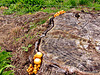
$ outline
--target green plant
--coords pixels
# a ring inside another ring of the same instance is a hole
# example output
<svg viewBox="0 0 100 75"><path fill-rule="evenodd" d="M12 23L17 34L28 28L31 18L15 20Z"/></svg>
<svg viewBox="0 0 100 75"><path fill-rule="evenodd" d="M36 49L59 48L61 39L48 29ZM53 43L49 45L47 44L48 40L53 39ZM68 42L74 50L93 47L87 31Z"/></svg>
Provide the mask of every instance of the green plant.
<svg viewBox="0 0 100 75"><path fill-rule="evenodd" d="M41 20L36 24L40 25L43 24L48 20L44 19L42 20Z"/></svg>
<svg viewBox="0 0 100 75"><path fill-rule="evenodd" d="M30 25L30 29L36 28L36 24L32 25Z"/></svg>
<svg viewBox="0 0 100 75"><path fill-rule="evenodd" d="M87 0L79 0L79 4L82 5L86 5L91 1Z"/></svg>
<svg viewBox="0 0 100 75"><path fill-rule="evenodd" d="M34 36L30 36L30 39L32 39L36 37L33 35Z"/></svg>
<svg viewBox="0 0 100 75"><path fill-rule="evenodd" d="M1 51L1 47L0 45L0 49Z"/></svg>
<svg viewBox="0 0 100 75"><path fill-rule="evenodd" d="M25 34L25 37L28 38L29 34Z"/></svg>
<svg viewBox="0 0 100 75"><path fill-rule="evenodd" d="M94 3L93 6L95 9L96 10L100 10L100 4Z"/></svg>
<svg viewBox="0 0 100 75"><path fill-rule="evenodd" d="M34 37L30 36L30 40L31 39Z"/></svg>
<svg viewBox="0 0 100 75"><path fill-rule="evenodd" d="M3 50L2 52L1 50L1 46L0 49L0 75L14 75L13 70L7 71L3 71L6 69L4 68L11 67L15 67L11 65L9 65L11 61L11 60L7 59L12 56L10 54L10 53Z"/></svg>
<svg viewBox="0 0 100 75"><path fill-rule="evenodd" d="M64 0L54 0L57 2L64 2Z"/></svg>
<svg viewBox="0 0 100 75"><path fill-rule="evenodd" d="M35 34L38 35L40 33L38 32Z"/></svg>
<svg viewBox="0 0 100 75"><path fill-rule="evenodd" d="M39 25L44 24L46 21L46 19L42 19L44 20L40 20L39 22L35 23L30 22L30 29L36 28L38 24Z"/></svg>
<svg viewBox="0 0 100 75"><path fill-rule="evenodd" d="M30 44L26 47L22 47L24 51L26 51L27 53L28 49L28 48L32 47L32 44Z"/></svg>
<svg viewBox="0 0 100 75"><path fill-rule="evenodd" d="M70 3L72 7L78 6L77 5L77 4L76 0L70 0Z"/></svg>
<svg viewBox="0 0 100 75"><path fill-rule="evenodd" d="M27 23L28 22L23 23L26 25Z"/></svg>
<svg viewBox="0 0 100 75"><path fill-rule="evenodd" d="M31 22L30 25L30 29L36 28L37 26L37 24Z"/></svg>
<svg viewBox="0 0 100 75"><path fill-rule="evenodd" d="M15 12L17 13L15 14L22 15L26 13L37 11L43 7L43 4L46 2L43 0L0 0L0 6L6 6L9 8L3 13L6 14L11 14Z"/></svg>
<svg viewBox="0 0 100 75"><path fill-rule="evenodd" d="M19 38L14 39L18 42L20 38Z"/></svg>
<svg viewBox="0 0 100 75"><path fill-rule="evenodd" d="M94 3L98 5L95 5L95 9L96 7L98 11L99 10L98 3L100 6L100 0L0 0L0 6L5 6L9 8L5 10L4 14L11 14L16 12L17 15L22 15L28 13L33 13L37 11L40 11L42 7L42 11L50 13L54 12L53 13L61 9L61 8L66 9L67 7L67 10L71 8L74 8L79 6L84 5L87 7L90 7L90 2L93 6ZM51 10L52 6L53 7L58 9L52 10Z"/></svg>

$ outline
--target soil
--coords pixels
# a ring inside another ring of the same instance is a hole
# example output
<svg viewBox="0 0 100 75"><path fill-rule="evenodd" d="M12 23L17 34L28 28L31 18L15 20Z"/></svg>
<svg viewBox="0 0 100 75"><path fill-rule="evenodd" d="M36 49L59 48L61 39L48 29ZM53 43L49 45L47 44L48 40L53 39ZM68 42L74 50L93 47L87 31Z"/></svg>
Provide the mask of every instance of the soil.
<svg viewBox="0 0 100 75"><path fill-rule="evenodd" d="M27 71L25 70L28 69L29 65L31 62L29 60L29 55L34 56L34 49L35 43L39 38L40 35L47 29L49 21L48 20L50 16L53 16L53 14L50 14L42 12L37 12L34 14L30 14L20 15L22 16L13 14L9 15L3 15L3 10L0 10L0 45L2 48L2 50L6 50L7 52L11 52L12 55L11 60L11 65L15 66L17 68L10 68L10 69L15 71L15 75L28 75ZM28 49L27 53L22 47L26 47L30 44L32 44L32 47L28 48ZM43 24L41 24L42 19L47 21Z"/></svg>

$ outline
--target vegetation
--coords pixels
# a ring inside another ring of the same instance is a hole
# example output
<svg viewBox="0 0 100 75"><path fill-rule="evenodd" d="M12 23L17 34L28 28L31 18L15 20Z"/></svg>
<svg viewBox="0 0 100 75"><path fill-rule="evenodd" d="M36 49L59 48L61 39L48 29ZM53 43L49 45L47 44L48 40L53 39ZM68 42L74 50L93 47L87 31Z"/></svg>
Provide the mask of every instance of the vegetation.
<svg viewBox="0 0 100 75"><path fill-rule="evenodd" d="M11 62L8 58L11 57L10 53L5 51L1 51L1 46L0 48L0 75L14 75L13 72L13 70L8 71L4 71L5 69L5 68L9 67L13 67L13 66L8 64Z"/></svg>
<svg viewBox="0 0 100 75"><path fill-rule="evenodd" d="M100 0L0 0L0 6L5 6L9 8L5 10L4 14L11 14L15 12L17 13L15 14L20 14L21 15L27 13L32 13L38 11L42 11L51 13L52 12L57 12L57 11L62 9L67 10L74 7L80 7L78 6L86 7L95 8L95 10L100 10ZM49 8L52 8L53 7L57 10L52 10Z"/></svg>
<svg viewBox="0 0 100 75"><path fill-rule="evenodd" d="M27 53L28 49L28 48L32 47L32 44L30 44L26 47L22 47L24 51L26 51Z"/></svg>

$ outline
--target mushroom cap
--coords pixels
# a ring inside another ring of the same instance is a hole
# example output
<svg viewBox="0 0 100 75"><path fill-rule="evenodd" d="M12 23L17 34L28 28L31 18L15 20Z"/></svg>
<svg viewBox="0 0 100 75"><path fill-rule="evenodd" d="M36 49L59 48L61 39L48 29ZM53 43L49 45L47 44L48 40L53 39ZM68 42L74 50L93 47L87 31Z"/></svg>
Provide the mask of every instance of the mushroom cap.
<svg viewBox="0 0 100 75"><path fill-rule="evenodd" d="M61 15L62 14L66 12L63 10L60 11Z"/></svg>
<svg viewBox="0 0 100 75"><path fill-rule="evenodd" d="M37 58L35 59L34 60L34 64L41 64L41 59Z"/></svg>
<svg viewBox="0 0 100 75"><path fill-rule="evenodd" d="M36 58L40 58L44 55L40 52L37 52L36 54Z"/></svg>
<svg viewBox="0 0 100 75"><path fill-rule="evenodd" d="M54 17L59 16L59 13L56 13L54 16Z"/></svg>
<svg viewBox="0 0 100 75"><path fill-rule="evenodd" d="M66 13L64 12L66 11L62 10L58 12L53 16L55 17L60 15L61 14Z"/></svg>
<svg viewBox="0 0 100 75"><path fill-rule="evenodd" d="M60 15L60 12L57 12L58 15Z"/></svg>

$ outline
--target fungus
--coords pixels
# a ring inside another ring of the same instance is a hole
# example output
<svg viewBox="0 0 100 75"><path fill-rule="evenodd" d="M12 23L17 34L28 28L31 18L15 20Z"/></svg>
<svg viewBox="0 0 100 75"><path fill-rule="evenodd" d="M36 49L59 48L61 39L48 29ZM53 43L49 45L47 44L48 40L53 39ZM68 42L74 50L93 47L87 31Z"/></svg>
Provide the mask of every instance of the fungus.
<svg viewBox="0 0 100 75"><path fill-rule="evenodd" d="M33 74L37 74L37 70L32 71L35 73Z"/></svg>
<svg viewBox="0 0 100 75"><path fill-rule="evenodd" d="M41 52L37 52L36 55L37 58L41 58L42 57L42 53Z"/></svg>
<svg viewBox="0 0 100 75"><path fill-rule="evenodd" d="M29 74L29 75L33 74L33 67L31 63L29 67L27 70L27 71Z"/></svg>
<svg viewBox="0 0 100 75"><path fill-rule="evenodd" d="M63 10L61 10L60 13L61 14L65 13L65 11Z"/></svg>
<svg viewBox="0 0 100 75"><path fill-rule="evenodd" d="M35 59L34 60L34 64L41 64L41 59L37 58Z"/></svg>
<svg viewBox="0 0 100 75"><path fill-rule="evenodd" d="M33 60L36 58L40 58L40 60L43 55L41 52L37 52L34 56Z"/></svg>
<svg viewBox="0 0 100 75"><path fill-rule="evenodd" d="M60 15L56 13L54 16L55 17Z"/></svg>
<svg viewBox="0 0 100 75"><path fill-rule="evenodd" d="M55 17L60 15L66 12L63 10L62 10L58 12L53 16Z"/></svg>

